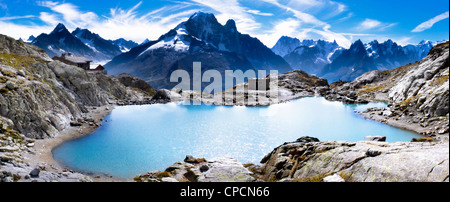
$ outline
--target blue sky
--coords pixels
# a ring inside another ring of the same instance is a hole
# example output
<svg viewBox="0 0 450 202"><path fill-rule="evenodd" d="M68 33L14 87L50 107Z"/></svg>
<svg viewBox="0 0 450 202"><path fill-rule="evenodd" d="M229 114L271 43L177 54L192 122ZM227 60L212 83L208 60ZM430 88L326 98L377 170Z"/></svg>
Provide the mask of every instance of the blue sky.
<svg viewBox="0 0 450 202"><path fill-rule="evenodd" d="M154 40L174 27L181 22L186 20L194 13L198 11L214 13L219 21L223 24L229 19L234 19L240 32L259 38L267 47L272 47L280 37L284 35L304 39L321 39L331 41L336 40L341 46L349 47L351 43L359 39L366 43L376 39L382 42L391 39L402 45L419 43L422 39L435 41L448 40L449 32L449 0L426 1L422 0L379 0L375 1L357 0L344 0L340 1L322 0L191 0L184 1L174 0L129 0L125 1L103 0L79 0L49 1L13 0L0 0L0 33L17 38L21 37L26 39L32 34L36 36L42 33L48 33L60 22L65 24L71 32L77 27L87 28L107 39L125 38L140 42L146 39Z"/></svg>

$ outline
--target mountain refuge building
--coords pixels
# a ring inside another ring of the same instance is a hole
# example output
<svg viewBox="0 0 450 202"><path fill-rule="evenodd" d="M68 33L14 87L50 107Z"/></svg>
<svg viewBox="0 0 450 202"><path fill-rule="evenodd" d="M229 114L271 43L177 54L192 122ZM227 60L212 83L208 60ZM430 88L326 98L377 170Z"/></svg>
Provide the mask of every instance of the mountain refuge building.
<svg viewBox="0 0 450 202"><path fill-rule="evenodd" d="M90 70L90 63L93 61L81 56L75 56L69 52L68 54L64 53L63 52L61 56L56 56L51 59L56 60L57 60L67 64L76 66L81 68L85 70Z"/></svg>

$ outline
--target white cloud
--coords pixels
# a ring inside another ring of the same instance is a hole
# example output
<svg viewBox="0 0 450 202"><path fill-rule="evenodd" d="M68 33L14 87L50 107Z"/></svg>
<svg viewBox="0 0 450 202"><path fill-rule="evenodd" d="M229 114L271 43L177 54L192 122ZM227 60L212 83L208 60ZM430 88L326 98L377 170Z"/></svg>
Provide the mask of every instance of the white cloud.
<svg viewBox="0 0 450 202"><path fill-rule="evenodd" d="M44 22L49 25L56 26L59 22L59 20L58 20L56 15L54 14L53 14L46 12L41 12L39 18Z"/></svg>
<svg viewBox="0 0 450 202"><path fill-rule="evenodd" d="M262 13L262 12L258 10L254 10L248 9L250 10L246 10L246 12L256 15L267 16L272 16L275 14L269 13Z"/></svg>
<svg viewBox="0 0 450 202"><path fill-rule="evenodd" d="M36 36L40 34L40 33L49 32L54 29L54 26L50 26L30 25L18 25L10 22L0 21L1 33L2 34L13 37L17 39L19 38L28 39L28 37L32 35Z"/></svg>
<svg viewBox="0 0 450 202"><path fill-rule="evenodd" d="M380 31L383 31L398 24L399 23L384 23L377 20L371 19L366 19L358 25L357 30L363 31L376 29Z"/></svg>
<svg viewBox="0 0 450 202"><path fill-rule="evenodd" d="M42 6L50 8L53 11L62 15L63 18L66 26L73 27L86 27L91 24L96 22L98 20L98 16L95 13L91 12L85 12L79 11L78 7L72 4L68 3L64 3L60 4L55 2L45 1L40 3ZM48 15L44 17L49 17Z"/></svg>
<svg viewBox="0 0 450 202"><path fill-rule="evenodd" d="M359 28L363 30L367 30L372 29L381 25L382 23L379 21L371 19L365 19L361 24L360 22Z"/></svg>
<svg viewBox="0 0 450 202"><path fill-rule="evenodd" d="M349 12L347 15L335 21L336 22L342 22L347 20L348 19L352 18L354 15L354 13L353 12Z"/></svg>
<svg viewBox="0 0 450 202"><path fill-rule="evenodd" d="M297 31L301 24L299 20L291 18L287 18L289 19L281 20L279 21L274 24L273 29L270 30L262 34L257 34L253 35L256 37L260 40L267 46L271 48L275 45L279 38L283 36L294 36L298 38L301 34Z"/></svg>
<svg viewBox="0 0 450 202"><path fill-rule="evenodd" d="M267 2L277 2L281 4L285 5L292 9L299 11L308 13L313 14L320 14L321 19L327 19L335 16L347 11L348 7L345 4L329 0L278 0L274 1L270 0Z"/></svg>
<svg viewBox="0 0 450 202"><path fill-rule="evenodd" d="M427 21L422 23L419 25L414 29L410 32L421 32L425 30L429 29L436 23L442 20L449 18L449 11L446 12L435 17Z"/></svg>
<svg viewBox="0 0 450 202"><path fill-rule="evenodd" d="M31 15L27 15L25 16L16 16L4 17L0 17L0 21L4 21L13 20L20 19L33 18L37 16Z"/></svg>
<svg viewBox="0 0 450 202"><path fill-rule="evenodd" d="M196 10L186 10L180 11L181 7L177 6L169 7L164 7L141 15L136 11L141 4L140 2L137 5L127 10L120 8L115 8L110 10L110 14L107 16L101 16L105 19L100 20L88 27L92 31L100 35L105 38L110 39L124 38L130 40L141 42L146 39L155 40L183 21L187 20L189 16L196 12Z"/></svg>
<svg viewBox="0 0 450 202"><path fill-rule="evenodd" d="M282 4L276 0L262 0L268 3L270 3L276 6L292 13L293 13L294 16L303 22L310 24L318 25L322 26L327 24L323 22L318 19L314 16L304 12L294 9L288 5ZM314 4L314 1L308 1L300 0L302 1L297 1L298 4Z"/></svg>

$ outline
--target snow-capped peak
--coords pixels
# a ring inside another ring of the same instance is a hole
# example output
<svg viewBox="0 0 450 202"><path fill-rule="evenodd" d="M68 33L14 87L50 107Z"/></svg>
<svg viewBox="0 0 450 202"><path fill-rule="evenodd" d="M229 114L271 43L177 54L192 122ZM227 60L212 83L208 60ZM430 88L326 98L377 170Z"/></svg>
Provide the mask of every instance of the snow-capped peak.
<svg viewBox="0 0 450 202"><path fill-rule="evenodd" d="M274 53L283 57L295 50L298 47L302 45L302 44L299 39L286 36L282 36L278 41L273 47L272 50Z"/></svg>
<svg viewBox="0 0 450 202"><path fill-rule="evenodd" d="M150 51L162 48L167 49L172 49L179 52L184 52L189 50L190 44L190 40L188 40L189 36L184 25L182 25L182 24L178 26L173 30L167 34L161 37L158 42L151 46L141 53L140 52L139 56L142 55L147 52Z"/></svg>

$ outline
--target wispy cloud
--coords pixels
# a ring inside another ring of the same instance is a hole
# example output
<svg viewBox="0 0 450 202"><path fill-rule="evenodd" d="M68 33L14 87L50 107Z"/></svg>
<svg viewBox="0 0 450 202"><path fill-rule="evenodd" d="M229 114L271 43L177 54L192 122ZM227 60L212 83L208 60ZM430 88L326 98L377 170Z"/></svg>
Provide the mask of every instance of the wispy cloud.
<svg viewBox="0 0 450 202"><path fill-rule="evenodd" d="M1 9L5 9L6 10L8 8L6 4L5 4L0 0L0 7Z"/></svg>
<svg viewBox="0 0 450 202"><path fill-rule="evenodd" d="M333 7L337 6L337 10L332 13L333 17L334 16L341 13L346 9L346 5L326 0L302 0L290 1L286 3L279 0L263 0L264 2L272 4L292 14L295 18L301 25L297 26L295 31L292 32L291 36L296 37L300 39L313 38L319 38L324 39L328 41L332 41L336 40L338 44L344 47L350 47L351 43L351 37L348 35L331 31L331 25L325 22L320 20L315 16L304 11L305 10L313 8L324 9L330 9L329 6ZM272 46L275 44L270 42L264 42L268 45ZM278 33L273 30L268 33ZM276 35L271 36L276 38Z"/></svg>
<svg viewBox="0 0 450 202"><path fill-rule="evenodd" d="M262 12L258 10L254 10L248 9L250 10L246 10L246 12L256 15L267 16L272 16L275 14L269 13L262 13Z"/></svg>
<svg viewBox="0 0 450 202"><path fill-rule="evenodd" d="M41 12L39 18L48 25L52 25L53 26L59 23L60 22L55 14L53 14L46 12Z"/></svg>
<svg viewBox="0 0 450 202"><path fill-rule="evenodd" d="M20 19L33 18L37 16L31 15L27 15L25 16L16 16L4 17L0 17L0 21L4 21L13 20Z"/></svg>
<svg viewBox="0 0 450 202"><path fill-rule="evenodd" d="M20 25L6 21L1 21L0 19L1 34L3 34L14 37L26 39L30 36L33 35L37 35L44 32L49 32L55 27L46 25L45 26L37 25Z"/></svg>
<svg viewBox="0 0 450 202"><path fill-rule="evenodd" d="M277 22L273 24L273 29L267 31L263 33L255 33L253 36L257 37L260 40L266 45L270 47L270 48L274 46L280 37L285 36L300 37L304 36L299 32L298 31L301 24L302 23L298 20L293 18L288 18L288 19L277 21Z"/></svg>
<svg viewBox="0 0 450 202"><path fill-rule="evenodd" d="M111 39L120 38L125 38L140 42L146 39L155 40L160 36L166 33L171 29L172 29L181 22L187 20L189 16L196 12L196 10L183 10L184 6L169 6L161 8L142 14L138 13L137 9L143 3L141 2L129 9L115 8L110 10L110 14L106 16L102 16L104 19L98 21L90 26L90 30L99 34L103 37Z"/></svg>
<svg viewBox="0 0 450 202"><path fill-rule="evenodd" d="M365 30L372 29L381 25L382 23L379 21L371 19L365 19L361 24L360 22L359 28L363 30Z"/></svg>
<svg viewBox="0 0 450 202"><path fill-rule="evenodd" d="M345 21L348 19L352 18L354 15L354 13L352 12L350 12L345 16L336 20L335 22L337 23Z"/></svg>
<svg viewBox="0 0 450 202"><path fill-rule="evenodd" d="M412 30L411 32L421 32L431 28L434 24L442 20L449 18L449 11L446 12L435 17L427 21L422 23Z"/></svg>
<svg viewBox="0 0 450 202"><path fill-rule="evenodd" d="M98 21L98 17L95 13L91 12L84 12L80 11L78 7L72 4L68 3L62 3L62 4L55 2L47 1L38 2L41 6L49 8L56 13L59 13L64 21L66 25L73 26L77 26L86 27L89 25ZM46 17L44 13L44 18L50 20L50 18L45 18L50 16L48 14ZM56 17L54 16L53 15L51 20L52 20Z"/></svg>
<svg viewBox="0 0 450 202"><path fill-rule="evenodd" d="M318 19L314 16L302 11L294 9L293 7L281 3L277 0L262 0L264 1L272 4L289 12L293 13L294 16L303 22L310 24L311 24L322 26L327 24L323 22ZM296 1L297 4L301 4L314 5L314 2L302 0L300 1Z"/></svg>
<svg viewBox="0 0 450 202"><path fill-rule="evenodd" d="M363 31L375 29L379 29L377 30L382 31L386 30L386 29L394 26L398 24L396 23L384 23L377 20L371 19L366 19L358 25L357 29Z"/></svg>

